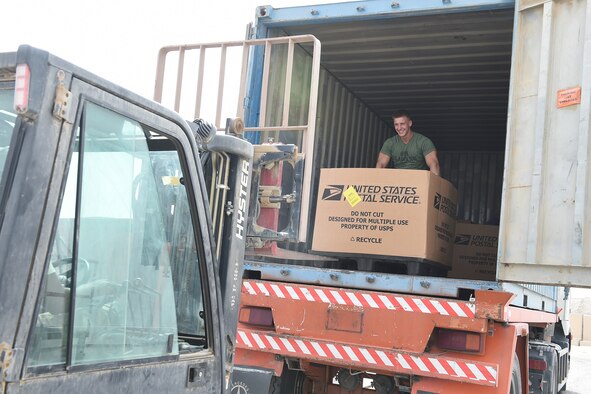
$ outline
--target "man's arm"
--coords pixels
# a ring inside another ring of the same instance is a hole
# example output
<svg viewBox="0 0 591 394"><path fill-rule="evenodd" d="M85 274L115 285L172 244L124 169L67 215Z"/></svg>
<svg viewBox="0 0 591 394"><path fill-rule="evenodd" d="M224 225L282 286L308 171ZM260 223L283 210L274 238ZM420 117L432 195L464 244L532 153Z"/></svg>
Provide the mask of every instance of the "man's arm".
<svg viewBox="0 0 591 394"><path fill-rule="evenodd" d="M390 161L390 156L387 155L381 152L380 151L376 165L376 168L387 168L388 165Z"/></svg>
<svg viewBox="0 0 591 394"><path fill-rule="evenodd" d="M437 151L432 151L425 156L425 160L431 172L435 174L436 175L440 175L440 168L438 159L437 155Z"/></svg>

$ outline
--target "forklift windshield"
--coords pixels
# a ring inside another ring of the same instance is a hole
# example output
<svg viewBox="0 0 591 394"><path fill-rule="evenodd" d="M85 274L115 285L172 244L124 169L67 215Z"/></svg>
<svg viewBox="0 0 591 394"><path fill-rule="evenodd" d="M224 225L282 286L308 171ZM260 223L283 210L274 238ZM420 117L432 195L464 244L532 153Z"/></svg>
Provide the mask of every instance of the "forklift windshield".
<svg viewBox="0 0 591 394"><path fill-rule="evenodd" d="M179 155L172 140L134 120L92 103L87 103L76 138L46 277L45 293L36 324L28 361L30 367L48 368L68 362L72 365L88 365L106 362L123 362L140 358L163 357L204 350L207 346L198 246L195 239L189 209L189 199L183 184L183 172Z"/></svg>
<svg viewBox="0 0 591 394"><path fill-rule="evenodd" d="M13 103L14 91L12 88L6 89L0 86L0 180L6 166L6 158L7 158L16 118L13 108Z"/></svg>

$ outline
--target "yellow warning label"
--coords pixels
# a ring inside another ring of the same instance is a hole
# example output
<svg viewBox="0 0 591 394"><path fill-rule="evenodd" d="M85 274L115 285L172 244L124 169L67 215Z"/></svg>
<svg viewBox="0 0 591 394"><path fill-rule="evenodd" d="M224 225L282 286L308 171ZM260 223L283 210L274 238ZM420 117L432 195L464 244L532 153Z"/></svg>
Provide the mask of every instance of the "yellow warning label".
<svg viewBox="0 0 591 394"><path fill-rule="evenodd" d="M343 194L348 202L351 206L351 207L355 207L358 203L362 201L362 199L357 192L354 187L350 186L348 189L343 192Z"/></svg>

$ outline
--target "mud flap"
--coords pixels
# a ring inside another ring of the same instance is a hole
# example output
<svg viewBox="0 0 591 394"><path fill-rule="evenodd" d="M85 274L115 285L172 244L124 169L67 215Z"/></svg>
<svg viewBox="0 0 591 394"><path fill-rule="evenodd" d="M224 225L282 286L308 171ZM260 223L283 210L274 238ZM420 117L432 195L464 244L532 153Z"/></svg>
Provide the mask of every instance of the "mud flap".
<svg viewBox="0 0 591 394"><path fill-rule="evenodd" d="M271 380L273 376L273 370L247 367L235 366L233 370L230 394L253 394L268 393L270 388Z"/></svg>

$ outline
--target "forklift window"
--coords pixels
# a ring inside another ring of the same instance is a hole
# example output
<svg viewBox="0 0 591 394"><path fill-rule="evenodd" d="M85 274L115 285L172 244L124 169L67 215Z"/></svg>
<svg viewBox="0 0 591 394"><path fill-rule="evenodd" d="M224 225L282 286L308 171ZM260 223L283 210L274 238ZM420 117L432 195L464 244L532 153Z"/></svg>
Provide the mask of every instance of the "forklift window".
<svg viewBox="0 0 591 394"><path fill-rule="evenodd" d="M16 115L13 111L13 106L14 88L6 89L0 88L0 179L2 179L3 172L11 141L16 119Z"/></svg>
<svg viewBox="0 0 591 394"><path fill-rule="evenodd" d="M93 104L87 103L72 159L46 277L45 294L34 330L32 351L28 356L28 367L34 367L69 364L83 365L158 357L175 356L180 353L199 351L207 347L202 284L199 268L199 247L195 239L186 190L182 183L182 170L179 155L170 139L130 119Z"/></svg>

